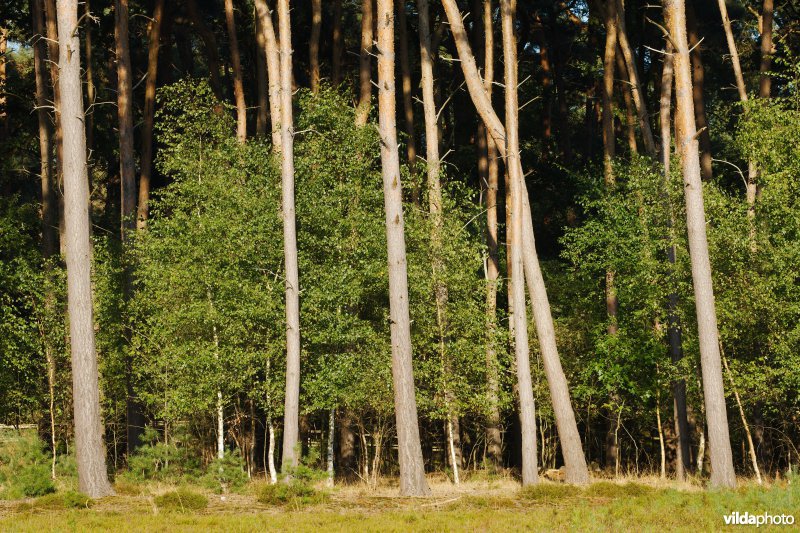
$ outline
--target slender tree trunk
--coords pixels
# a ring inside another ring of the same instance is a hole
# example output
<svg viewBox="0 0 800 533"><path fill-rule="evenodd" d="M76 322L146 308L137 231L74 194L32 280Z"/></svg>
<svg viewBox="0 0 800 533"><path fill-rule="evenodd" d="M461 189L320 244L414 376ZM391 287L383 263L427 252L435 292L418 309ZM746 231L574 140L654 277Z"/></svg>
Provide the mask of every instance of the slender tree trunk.
<svg viewBox="0 0 800 533"><path fill-rule="evenodd" d="M97 358L95 346L91 278L91 250L89 222L89 198L83 104L78 31L77 0L58 0L57 13L59 44L59 84L61 95L61 109L62 127L65 133L63 154L65 209L65 223L68 306L73 386L73 402L79 490L94 498L114 494L107 476L99 393Z"/></svg>
<svg viewBox="0 0 800 533"><path fill-rule="evenodd" d="M515 0L500 0L503 42L506 124L506 160L511 188L512 208L512 264L514 312L514 341L522 437L522 486L538 483L537 447L537 435L531 373L530 368L525 291L525 279L523 265L523 177L521 170L518 132L517 69L517 47L514 29L516 5Z"/></svg>
<svg viewBox="0 0 800 533"><path fill-rule="evenodd" d="M45 0L44 5L50 77L53 91L54 123L56 159L54 182L61 188L63 177L63 132L61 124L61 105L58 62L59 58L59 46L56 10L56 0ZM59 233L62 237L60 241L60 250L64 252L65 241L63 237L64 225L64 209L54 209L57 217ZM56 200L57 204L63 202L63 198L57 196Z"/></svg>
<svg viewBox="0 0 800 533"><path fill-rule="evenodd" d="M220 73L222 69L216 39L213 32L207 27L197 9L196 0L186 0L186 6L189 17L194 27L204 44L206 50L207 60L211 86L216 98L221 101L223 100L222 80Z"/></svg>
<svg viewBox="0 0 800 533"><path fill-rule="evenodd" d="M760 47L761 59L759 69L760 74L759 87L759 97L768 99L771 95L771 80L770 71L772 62L773 48L773 25L774 9L773 0L764 0L761 13L762 21L762 31Z"/></svg>
<svg viewBox="0 0 800 533"><path fill-rule="evenodd" d="M233 0L224 0L226 24L229 39L229 43L233 76L234 97L237 111L237 138L239 142L245 142L247 134L247 127L246 106L242 76L240 54L236 29L234 14Z"/></svg>
<svg viewBox="0 0 800 533"><path fill-rule="evenodd" d="M357 472L355 449L356 445L356 437L353 428L353 417L352 412L343 408L339 423L339 457L338 466L341 476L350 481Z"/></svg>
<svg viewBox="0 0 800 533"><path fill-rule="evenodd" d="M722 361L732 389L734 393L734 395L745 432L748 445L748 451L752 467L759 485L762 485L762 479L758 463L757 456L750 428L745 415L741 400L726 358L723 356Z"/></svg>
<svg viewBox="0 0 800 533"><path fill-rule="evenodd" d="M148 37L148 64L145 91L145 99L141 139L142 139L137 215L137 229L145 229L149 213L150 183L152 173L153 153L153 133L157 76L161 29L164 13L165 0L156 0Z"/></svg>
<svg viewBox="0 0 800 533"><path fill-rule="evenodd" d="M333 0L333 9L332 62L332 84L337 87L342 83L342 65L344 49L344 37L342 29L342 0Z"/></svg>
<svg viewBox="0 0 800 533"><path fill-rule="evenodd" d="M405 123L407 162L410 173L414 176L416 167L416 142L414 122L412 78L410 63L407 24L407 18L405 8L405 0L396 0L398 25L398 38L400 49L400 61L402 81L402 91ZM412 195L415 204L419 204L419 198L420 194L419 187L415 186Z"/></svg>
<svg viewBox="0 0 800 533"><path fill-rule="evenodd" d="M116 0L115 9L115 41L117 68L117 105L119 129L119 151L121 194L121 240L124 246L128 246L132 234L136 227L136 200L137 196L136 185L134 146L133 103L132 73L130 53L128 22L129 18L128 0ZM144 424L144 417L136 395L133 389L132 374L132 361L126 356L125 366L126 398L127 452L129 456L137 449ZM133 285L131 268L126 267L123 276L123 296L126 301L130 299ZM124 335L128 341L129 335L127 331Z"/></svg>
<svg viewBox="0 0 800 533"><path fill-rule="evenodd" d="M643 87L640 81L636 59L627 37L625 25L625 14L623 5L621 0L616 0L617 6L617 19L618 23L617 34L620 48L626 64L631 90L637 113L641 132L647 154L656 160L656 150L655 143L650 124Z"/></svg>
<svg viewBox="0 0 800 533"><path fill-rule="evenodd" d="M309 41L310 75L310 84L312 93L316 94L319 90L320 80L320 74L319 51L321 28L322 16L322 0L311 0L312 8L312 18L311 33Z"/></svg>
<svg viewBox="0 0 800 533"><path fill-rule="evenodd" d="M335 428L335 409L329 409L328 426L327 449L327 487L334 487L334 475L335 471L334 464L334 450Z"/></svg>
<svg viewBox="0 0 800 533"><path fill-rule="evenodd" d="M626 116L625 119L625 125L630 154L634 154L638 153L637 139L636 138L635 115L634 104L632 99L630 90L622 90L621 92L624 100ZM623 89L627 88L629 82L624 81L629 78L627 68L620 48L618 44L615 60L620 77L623 81L620 82L624 85Z"/></svg>
<svg viewBox="0 0 800 533"><path fill-rule="evenodd" d="M359 98L356 113L356 124L362 126L367 123L371 106L371 89L372 85L371 76L371 59L373 43L373 31L374 21L373 2L376 0L362 0L361 41L359 76Z"/></svg>
<svg viewBox="0 0 800 533"><path fill-rule="evenodd" d="M90 5L90 0L85 0L84 7L84 15L85 19L83 22L85 30L84 48L85 56L85 69L87 105L92 106L95 102L95 89L93 69L92 52L92 25ZM86 114L87 148L91 154L94 144L94 113L90 112Z"/></svg>
<svg viewBox="0 0 800 533"><path fill-rule="evenodd" d="M480 173L486 177L487 243L487 262L486 266L487 288L486 308L487 320L487 345L486 350L488 415L486 427L486 443L488 459L492 468L499 468L502 464L502 454L501 415L499 407L499 370L496 347L497 323L497 289L499 274L498 239L498 192L499 186L497 152L494 141L481 120L479 135L479 142L483 143L485 150L481 151L480 159L486 168ZM484 89L488 94L490 101L494 79L494 42L491 0L483 0L484 60Z"/></svg>
<svg viewBox="0 0 800 533"><path fill-rule="evenodd" d="M693 92L693 98L695 109L695 119L701 154L701 176L704 181L711 180L713 176L712 165L711 143L705 106L704 90L705 72L701 57L702 45L699 35L698 24L694 11L693 1L689 1L686 5L688 41L691 52Z"/></svg>
<svg viewBox="0 0 800 533"><path fill-rule="evenodd" d="M671 38L676 49L674 53L676 97L677 104L676 119L681 137L676 139L681 161L686 206L688 238L697 317L705 406L708 423L712 470L711 483L716 486L731 487L736 486L725 401L711 270L706 232L706 224L700 175L699 150L697 139L691 90L691 70L686 29L684 0L664 0L670 26Z"/></svg>
<svg viewBox="0 0 800 533"><path fill-rule="evenodd" d="M434 53L431 40L429 6L428 0L418 0L421 65L421 81L423 100L429 210L432 219L431 242L433 253L433 274L440 353L445 382L444 391L448 432L448 441L455 483L459 484L458 465L452 432L452 393L447 382L450 370L446 349L447 313L448 289L443 280L445 267L442 257L442 239L443 223L441 177L441 164L439 152L439 140L440 136L434 91L434 76L433 71Z"/></svg>
<svg viewBox="0 0 800 533"><path fill-rule="evenodd" d="M44 266L44 273L47 278L44 297L45 317L54 316L56 297L53 290L52 262L58 253L57 212L57 204L54 192L52 156L52 138L47 110L48 103L45 66L46 57L42 0L30 0L30 8L35 36L33 41L36 107L39 133L42 234L41 249ZM42 320L42 336L47 368L47 379L49 403L50 441L52 455L51 468L51 477L55 480L56 474L55 468L57 455L55 412L55 360L52 342Z"/></svg>
<svg viewBox="0 0 800 533"><path fill-rule="evenodd" d="M259 136L266 136L268 125L269 106L268 79L266 63L266 43L261 21L261 17L256 13L255 20L255 28L257 49L256 54L258 108L256 124L256 131Z"/></svg>
<svg viewBox="0 0 800 533"><path fill-rule="evenodd" d="M300 329L299 282L297 240L295 213L295 173L293 155L292 66L291 26L289 8L289 0L278 0L278 7L280 63L280 88L282 184L282 206L284 237L284 254L286 278L286 333L287 345L286 360L286 384L284 418L282 471L287 472L298 465L299 401L300 375Z"/></svg>
<svg viewBox="0 0 800 533"><path fill-rule="evenodd" d="M665 48L664 63L662 71L660 103L661 158L664 179L666 206L669 212L669 245L667 249L667 258L671 269L675 269L676 251L674 229L674 212L669 196L669 191L671 180L670 162L671 152L671 119L672 89L674 77L673 45L667 38ZM674 401L673 407L677 440L677 450L675 464L676 476L678 480L685 480L690 467L690 438L687 412L686 383L683 378L672 382ZM678 293L673 291L668 295L667 310L667 336L672 364L678 364L683 358L681 322L678 313Z"/></svg>
<svg viewBox="0 0 800 533"><path fill-rule="evenodd" d="M281 85L280 62L280 56L271 13L267 6L266 0L254 0L264 37L266 61L267 65L270 113L272 133L272 148L274 153L280 153L282 144L281 135L281 103L280 89Z"/></svg>
<svg viewBox="0 0 800 533"><path fill-rule="evenodd" d="M664 434L661 417L660 402L660 395L658 393L656 403L656 414L658 429L658 434L660 450L660 475L661 479L666 479L666 460L665 445Z"/></svg>
<svg viewBox="0 0 800 533"><path fill-rule="evenodd" d="M381 157L386 219L392 356L392 366L400 474L400 494L407 496L427 496L430 492L425 475L419 432L412 362L406 256L398 148L396 135L394 71L395 67L394 40L393 0L378 0L379 20L378 25L379 128L381 140Z"/></svg>
<svg viewBox="0 0 800 533"><path fill-rule="evenodd" d="M525 277L528 284L545 373L547 377L566 469L566 482L580 484L588 482L588 471L569 395L569 391L558 354L555 339L555 332L546 291L537 256L530 212L525 184L522 179L523 223L523 234ZM483 87L458 8L455 0L442 0L456 45L460 64L463 70L467 88L475 106L493 139L501 156L505 157L507 152L505 147L506 133L502 123L494 111L488 94Z"/></svg>

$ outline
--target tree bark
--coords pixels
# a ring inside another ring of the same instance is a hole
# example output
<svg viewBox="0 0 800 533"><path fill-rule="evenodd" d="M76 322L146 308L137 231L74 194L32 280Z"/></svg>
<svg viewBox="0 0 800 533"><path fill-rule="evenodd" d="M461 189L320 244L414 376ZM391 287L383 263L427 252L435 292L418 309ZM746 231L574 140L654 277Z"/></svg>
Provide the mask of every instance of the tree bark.
<svg viewBox="0 0 800 533"><path fill-rule="evenodd" d="M77 0L57 0L57 15L59 42L59 79L62 127L65 133L63 155L68 308L73 387L73 403L79 490L93 498L114 494L107 476L99 393L97 358L95 344L92 301L88 173L86 151L78 30Z"/></svg>
<svg viewBox="0 0 800 533"><path fill-rule="evenodd" d="M396 0L400 51L400 62L402 81L402 91L405 123L407 162L412 177L415 173L416 165L416 142L414 122L412 78L410 63L407 24L407 18L405 8L405 0ZM419 204L419 187L415 186L412 195L415 204Z"/></svg>
<svg viewBox="0 0 800 533"><path fill-rule="evenodd" d="M85 58L85 69L87 106L92 106L95 102L95 89L93 69L92 52L92 24L90 6L90 0L85 0L84 7L84 15L86 19L84 22L85 34L84 44ZM91 154L94 144L94 112L89 112L86 116L87 146L88 152Z"/></svg>
<svg viewBox="0 0 800 533"><path fill-rule="evenodd" d="M156 0L148 38L148 64L145 91L145 100L143 116L142 139L137 215L137 227L140 231L146 227L149 214L150 182L152 173L153 153L153 133L158 62L162 22L164 13L165 0Z"/></svg>
<svg viewBox="0 0 800 533"><path fill-rule="evenodd" d="M499 274L498 239L498 211L497 207L499 186L497 152L494 141L481 120L479 134L479 142L485 146L480 155L480 160L486 168L480 173L486 177L487 243L487 261L486 266L487 288L486 306L487 322L487 345L486 349L488 414L486 428L487 455L491 466L496 469L502 465L502 454L501 415L499 407L499 370L496 347L497 321L497 290ZM494 81L494 42L491 0L483 0L484 68L483 86L490 100Z"/></svg>
<svg viewBox="0 0 800 533"><path fill-rule="evenodd" d="M607 185L614 182L613 165L613 159L615 155L615 137L613 100L614 78L617 42L617 30L616 1L610 1L607 6L604 13L606 32L606 38L603 63L604 68L603 75L603 105L602 114L604 155L603 159L604 169L604 180Z"/></svg>
<svg viewBox="0 0 800 533"><path fill-rule="evenodd" d="M264 40L267 65L270 114L272 133L272 148L274 153L280 153L282 144L281 135L281 116L280 89L281 85L280 62L280 55L273 23L272 16L265 0L255 0L255 5L260 22Z"/></svg>
<svg viewBox="0 0 800 533"><path fill-rule="evenodd" d="M332 55L332 83L336 88L342 83L342 66L344 47L344 38L342 28L342 0L334 0L333 16Z"/></svg>
<svg viewBox="0 0 800 533"><path fill-rule="evenodd" d="M764 0L761 13L762 21L762 31L760 47L761 59L759 69L760 74L759 87L759 97L768 99L771 95L771 77L769 73L771 68L773 49L773 25L774 9L773 0Z"/></svg>
<svg viewBox="0 0 800 533"><path fill-rule="evenodd" d="M186 0L186 6L189 17L198 34L203 42L206 53L211 86L214 93L218 100L222 101L223 97L222 82L220 74L222 68L215 36L213 32L205 25L200 14L197 9L196 0Z"/></svg>
<svg viewBox="0 0 800 533"><path fill-rule="evenodd" d="M748 445L748 450L752 467L759 485L762 485L762 479L758 463L757 456L750 428L746 418L740 397L734 381L733 376L728 365L726 358L723 356L723 362L724 368L730 382L731 388L733 389L734 395L745 432Z"/></svg>
<svg viewBox="0 0 800 533"><path fill-rule="evenodd" d="M702 46L698 28L698 23L693 6L693 1L689 1L686 5L688 41L691 52L693 92L693 97L695 109L695 121L699 136L701 164L701 176L704 181L711 180L713 176L712 165L711 143L705 106L704 92L705 72L701 55Z"/></svg>
<svg viewBox="0 0 800 533"><path fill-rule="evenodd" d="M395 67L394 44L393 0L378 0L378 10L380 14L378 25L379 130L381 139L381 160L385 206L389 281L390 323L392 350L392 366L400 474L400 493L405 496L428 496L430 492L425 475L419 432L412 362L406 256L398 148L396 135L394 71Z"/></svg>
<svg viewBox="0 0 800 533"><path fill-rule="evenodd" d="M626 116L625 119L625 125L630 154L634 154L638 153L638 146L637 144L635 118L636 113L630 90L622 90L621 92L624 100ZM623 81L621 83L626 86L630 83L623 80L629 79L627 66L622 55L621 49L618 44L615 60L620 77Z"/></svg>
<svg viewBox="0 0 800 533"><path fill-rule="evenodd" d="M258 110L256 124L256 131L258 136L265 136L268 128L269 112L268 77L266 63L266 42L260 16L256 13L255 19L256 55L257 79Z"/></svg>
<svg viewBox="0 0 800 533"><path fill-rule="evenodd" d="M522 486L538 484L538 472L537 435L530 363L525 292L525 279L523 267L523 176L521 170L518 127L517 72L517 45L514 31L516 4L514 0L500 0L503 44L506 121L506 160L511 188L512 208L512 274L514 310L514 347L516 364L522 438Z"/></svg>
<svg viewBox="0 0 800 533"><path fill-rule="evenodd" d="M547 377L565 464L567 482L581 484L588 482L588 472L582 446L569 396L569 390L557 351L555 332L546 291L537 256L530 212L525 184L522 179L523 221L523 234L525 277L528 284L545 373ZM443 0L443 4L457 48L458 55L471 99L493 138L501 157L506 157L505 141L506 137L505 128L494 111L488 94L483 87L458 8L455 0Z"/></svg>
<svg viewBox="0 0 800 533"><path fill-rule="evenodd" d="M285 473L298 465L299 403L300 373L300 321L298 257L295 211L295 173L293 155L292 66L291 26L289 8L289 0L278 0L279 43L280 55L280 89L282 185L282 205L286 286L286 384L284 418L282 470Z"/></svg>
<svg viewBox="0 0 800 533"><path fill-rule="evenodd" d="M681 137L676 139L683 173L689 247L694 288L703 381L704 399L707 419L712 470L711 481L714 486L732 487L736 485L725 402L715 305L708 247L700 170L699 149L695 124L692 94L691 70L686 29L684 0L663 0L668 16L671 38L676 49L674 55L678 130Z"/></svg>
<svg viewBox="0 0 800 533"><path fill-rule="evenodd" d="M373 29L374 21L373 2L376 0L362 0L361 41L359 75L359 98L356 113L356 125L363 126L367 123L371 106L371 89L372 85L371 76L371 59L373 43Z"/></svg>
<svg viewBox="0 0 800 533"><path fill-rule="evenodd" d="M57 211L57 203L54 191L52 156L52 138L47 110L48 104L46 74L44 64L46 57L42 0L30 0L30 8L35 36L33 43L36 105L39 133L41 208L42 233L41 250L44 263L44 273L47 278L44 300L44 304L46 316L53 316L55 312L56 296L53 290L52 263L58 252ZM47 379L49 402L50 443L52 455L51 468L51 476L54 480L57 474L55 470L57 449L57 440L55 418L55 378L56 374L54 348L42 319L42 336L47 368Z"/></svg>
<svg viewBox="0 0 800 533"><path fill-rule="evenodd" d="M237 140L242 143L246 141L247 131L246 105L242 77L240 54L236 29L234 14L233 0L224 0L226 24L229 39L229 43L233 76L234 97L237 111Z"/></svg>
<svg viewBox="0 0 800 533"><path fill-rule="evenodd" d="M644 92L639 75L635 56L628 40L625 25L625 14L622 0L616 0L618 26L617 33L619 43L627 68L631 91L636 108L641 132L647 154L656 160L656 149L654 139L650 125Z"/></svg>
<svg viewBox="0 0 800 533"><path fill-rule="evenodd" d="M320 74L319 51L321 28L322 14L322 0L311 0L312 8L312 16L311 33L309 41L310 75L310 85L312 93L315 94L319 91L320 79Z"/></svg>

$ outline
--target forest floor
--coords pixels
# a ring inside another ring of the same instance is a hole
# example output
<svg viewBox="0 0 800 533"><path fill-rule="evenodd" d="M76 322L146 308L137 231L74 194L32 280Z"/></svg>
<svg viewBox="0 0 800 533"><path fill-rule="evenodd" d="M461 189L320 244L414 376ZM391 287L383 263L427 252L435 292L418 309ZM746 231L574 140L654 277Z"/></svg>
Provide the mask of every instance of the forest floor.
<svg viewBox="0 0 800 533"><path fill-rule="evenodd" d="M740 487L733 491L704 490L696 484L683 484L651 478L597 481L584 489L545 481L536 487L522 490L510 479L470 480L457 486L442 480L431 479L432 497L424 499L400 498L390 480L378 486L352 485L327 490L322 501L306 505L297 500L279 506L260 504L256 496L259 484L253 484L241 494L222 495L205 492L208 503L205 508L193 511L159 508L159 495L175 490L174 486L151 484L144 486L117 485L117 495L96 501L90 508L66 509L44 503L52 500L0 501L0 531L220 531L466 531L716 531L738 528L725 525L724 516L734 512L756 514L791 515L800 521L800 483L782 480L761 487L748 480L740 480ZM795 526L761 526L760 530L799 530Z"/></svg>

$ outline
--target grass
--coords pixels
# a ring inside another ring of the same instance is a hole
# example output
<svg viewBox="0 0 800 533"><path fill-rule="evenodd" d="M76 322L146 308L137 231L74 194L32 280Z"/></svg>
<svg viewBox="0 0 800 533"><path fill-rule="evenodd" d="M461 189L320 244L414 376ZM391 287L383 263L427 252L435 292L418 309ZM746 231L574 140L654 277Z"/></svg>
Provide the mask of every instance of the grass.
<svg viewBox="0 0 800 533"><path fill-rule="evenodd" d="M514 530L549 531L614 531L619 530L672 531L726 530L722 516L733 511L793 515L800 521L800 485L785 482L762 488L747 482L734 491L705 491L691 485L649 480L619 482L601 481L584 488L545 482L536 487L522 489L510 480L480 480L467 481L458 487L443 482L432 482L433 497L425 499L398 498L396 485L390 482L378 487L358 485L298 494L286 488L287 498L280 498L283 489L265 489L266 485L255 485L249 494L218 495L206 492L153 485L96 501L91 508L52 504L57 494L22 503L5 501L0 508L0 531L33 531L37 533L67 529L85 531L250 531L254 530L329 531L497 531ZM191 510L188 500L207 503Z"/></svg>

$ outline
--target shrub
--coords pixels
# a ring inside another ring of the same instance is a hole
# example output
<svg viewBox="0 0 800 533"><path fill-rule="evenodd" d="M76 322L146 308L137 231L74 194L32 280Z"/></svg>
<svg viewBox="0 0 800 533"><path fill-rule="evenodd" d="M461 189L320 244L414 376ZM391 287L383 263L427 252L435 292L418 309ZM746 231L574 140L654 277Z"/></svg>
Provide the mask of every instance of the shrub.
<svg viewBox="0 0 800 533"><path fill-rule="evenodd" d="M216 492L238 491L246 485L248 480L243 461L239 449L226 455L221 459L216 459L209 464L202 479L203 486Z"/></svg>
<svg viewBox="0 0 800 533"><path fill-rule="evenodd" d="M196 511L204 509L208 506L208 499L204 495L185 488L181 488L162 494L154 499L155 503L160 509L183 512L192 511Z"/></svg>
<svg viewBox="0 0 800 533"><path fill-rule="evenodd" d="M633 483L618 484L611 482L599 482L591 485L586 489L586 495L591 496L613 498L633 497L646 495L651 493L654 489L645 485Z"/></svg>
<svg viewBox="0 0 800 533"><path fill-rule="evenodd" d="M186 447L181 446L174 438L170 445L159 441L159 434L155 429L147 428L142 437L143 445L138 448L136 453L128 459L128 471L125 476L131 480L136 481L156 480L163 481L176 481L189 477L197 477L201 474L199 459Z"/></svg>
<svg viewBox="0 0 800 533"><path fill-rule="evenodd" d="M15 499L41 496L55 492L55 486L51 478L50 465L50 457L45 453L43 444L36 434L20 434L15 437L5 441L0 448L0 497L4 499Z"/></svg>
<svg viewBox="0 0 800 533"><path fill-rule="evenodd" d="M543 501L555 500L579 496L582 492L581 488L571 485L544 483L539 484L525 487L520 492L520 497L524 499Z"/></svg>
<svg viewBox="0 0 800 533"><path fill-rule="evenodd" d="M89 509L93 504L93 500L87 496L77 492L71 491L66 491L58 493L50 494L36 499L33 503L20 505L20 510L27 509L57 510L74 509Z"/></svg>
<svg viewBox="0 0 800 533"><path fill-rule="evenodd" d="M295 479L287 483L281 482L270 485L263 485L258 491L256 496L258 501L263 504L272 505L302 504L303 505L321 503L327 500L327 493L318 490L308 483Z"/></svg>

